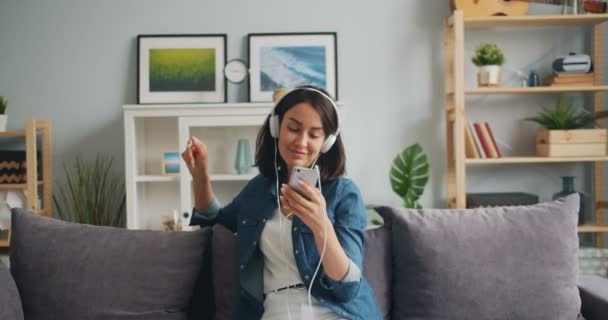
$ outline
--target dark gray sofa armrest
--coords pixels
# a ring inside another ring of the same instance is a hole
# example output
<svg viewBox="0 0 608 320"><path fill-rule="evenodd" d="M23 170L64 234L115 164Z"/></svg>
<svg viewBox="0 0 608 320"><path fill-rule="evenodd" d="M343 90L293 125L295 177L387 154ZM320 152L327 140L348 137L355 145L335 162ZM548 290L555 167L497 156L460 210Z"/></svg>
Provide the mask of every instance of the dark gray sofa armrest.
<svg viewBox="0 0 608 320"><path fill-rule="evenodd" d="M23 320L24 318L20 296L14 281L7 267L0 261L0 319L7 320Z"/></svg>
<svg viewBox="0 0 608 320"><path fill-rule="evenodd" d="M593 275L579 275L579 282L578 286L582 302L581 312L586 320L595 320L606 319L606 315L608 315L608 279Z"/></svg>

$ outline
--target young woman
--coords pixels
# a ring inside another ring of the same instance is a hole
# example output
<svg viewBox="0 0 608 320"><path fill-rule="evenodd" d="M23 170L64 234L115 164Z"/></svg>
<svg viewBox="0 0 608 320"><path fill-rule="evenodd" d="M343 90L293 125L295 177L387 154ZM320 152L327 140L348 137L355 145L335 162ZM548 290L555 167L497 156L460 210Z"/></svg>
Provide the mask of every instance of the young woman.
<svg viewBox="0 0 608 320"><path fill-rule="evenodd" d="M209 179L207 167L208 152L204 143L192 136L182 156L192 176L195 199L191 225L209 226L218 223L237 233L237 264L240 288L240 297L235 310L235 319L380 319L380 312L371 288L362 273L366 212L359 190L352 181L344 177L345 167L344 148L339 133L339 117L336 105L325 91L313 87L299 87L287 93L279 100L258 134L256 146L255 164L261 173L249 182L230 204L222 208L214 196ZM309 167L318 164L322 190L301 183L302 193L286 184L295 166ZM309 291L313 298L309 305Z"/></svg>

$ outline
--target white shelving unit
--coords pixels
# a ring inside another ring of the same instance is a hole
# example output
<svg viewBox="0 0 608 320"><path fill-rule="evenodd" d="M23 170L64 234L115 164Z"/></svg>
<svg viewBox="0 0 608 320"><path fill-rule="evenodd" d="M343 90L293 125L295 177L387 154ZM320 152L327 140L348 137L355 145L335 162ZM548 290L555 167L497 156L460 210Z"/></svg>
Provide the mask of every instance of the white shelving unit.
<svg viewBox="0 0 608 320"><path fill-rule="evenodd" d="M183 161L180 164L180 174L171 176L162 175L162 153L169 151L182 153L191 134L204 141L208 148L210 174L215 195L224 203L230 201L257 172L257 168L252 168L249 174L239 176L234 168L238 139L245 138L249 140L253 158L255 150L255 142L258 132L272 108L272 103L222 103L218 104L158 105L123 105L125 136L125 176L127 203L127 229L161 229L162 216L172 216L174 210L178 210L181 217L185 212L190 213L193 205L193 197L191 185L191 177ZM190 219L183 219L182 223L187 225Z"/></svg>

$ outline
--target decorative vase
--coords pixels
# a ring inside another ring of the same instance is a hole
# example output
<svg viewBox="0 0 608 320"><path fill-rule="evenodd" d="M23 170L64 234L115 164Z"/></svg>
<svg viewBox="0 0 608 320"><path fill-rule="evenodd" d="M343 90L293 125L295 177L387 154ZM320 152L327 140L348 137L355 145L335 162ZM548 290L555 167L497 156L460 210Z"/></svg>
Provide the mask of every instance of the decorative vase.
<svg viewBox="0 0 608 320"><path fill-rule="evenodd" d="M0 117L0 132L6 132L6 128L8 115L4 114L1 114Z"/></svg>
<svg viewBox="0 0 608 320"><path fill-rule="evenodd" d="M501 81L501 67L498 65L488 65L484 66L480 66L477 74L478 82L479 86L485 87L494 86L499 86Z"/></svg>
<svg viewBox="0 0 608 320"><path fill-rule="evenodd" d="M574 193L579 193L580 199L580 205L578 215L578 224L580 225L584 224L586 220L585 196L581 193L574 190L574 178L576 177L570 176L562 176L562 191L558 192L553 195L553 199L557 199Z"/></svg>
<svg viewBox="0 0 608 320"><path fill-rule="evenodd" d="M248 139L239 139L238 141L236 159L235 164L235 168L238 174L248 174L251 167L252 166L250 145Z"/></svg>
<svg viewBox="0 0 608 320"><path fill-rule="evenodd" d="M530 87L537 87L540 85L540 81L538 73L535 71L531 71L529 74L527 82L527 86Z"/></svg>

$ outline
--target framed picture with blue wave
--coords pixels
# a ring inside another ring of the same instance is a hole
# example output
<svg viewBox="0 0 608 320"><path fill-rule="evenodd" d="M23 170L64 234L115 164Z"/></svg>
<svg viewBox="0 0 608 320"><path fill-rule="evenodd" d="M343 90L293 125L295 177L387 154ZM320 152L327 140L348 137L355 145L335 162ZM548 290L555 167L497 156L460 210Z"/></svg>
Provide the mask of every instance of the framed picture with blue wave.
<svg viewBox="0 0 608 320"><path fill-rule="evenodd" d="M248 58L250 71L249 86L249 101L254 102L272 102L272 95L274 90L280 88L291 88L304 85L313 85L327 90L334 99L338 100L337 69L337 32L320 32L316 33L252 33L248 35Z"/></svg>
<svg viewBox="0 0 608 320"><path fill-rule="evenodd" d="M179 175L180 169L180 164L181 158L179 152L163 152L162 157L163 155L162 162L162 174L168 176L175 175Z"/></svg>
<svg viewBox="0 0 608 320"><path fill-rule="evenodd" d="M219 103L226 102L226 82L223 71L226 60L226 34L168 34L166 35L138 35L138 58L137 71L138 93L137 97L138 104L157 103Z"/></svg>

